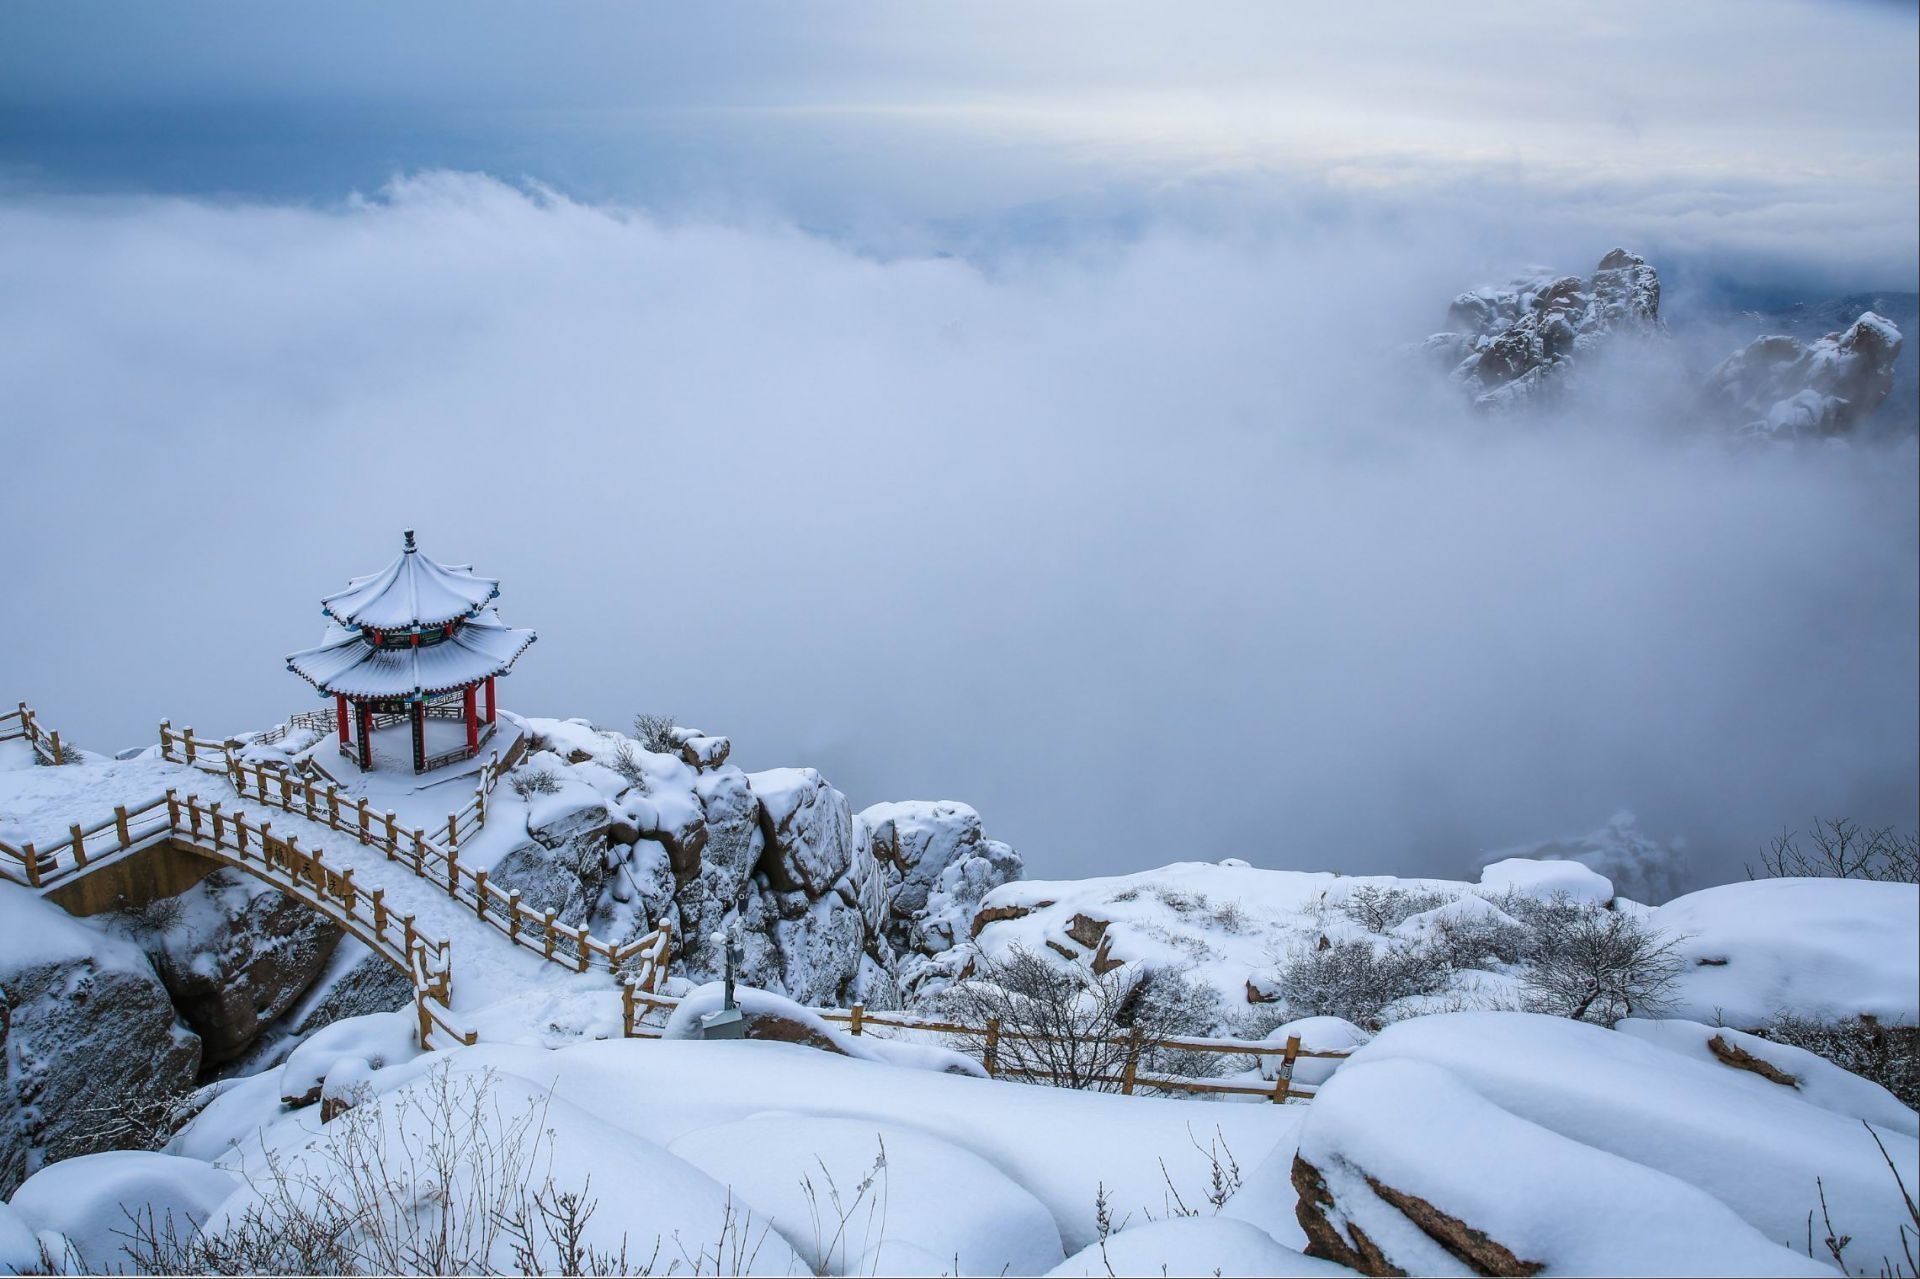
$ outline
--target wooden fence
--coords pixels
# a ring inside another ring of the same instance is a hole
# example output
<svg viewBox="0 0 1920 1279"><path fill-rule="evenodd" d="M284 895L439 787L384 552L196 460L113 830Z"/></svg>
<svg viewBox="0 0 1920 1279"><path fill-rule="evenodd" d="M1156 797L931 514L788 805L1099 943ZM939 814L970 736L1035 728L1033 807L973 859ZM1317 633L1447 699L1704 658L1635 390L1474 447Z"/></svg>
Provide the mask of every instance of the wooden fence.
<svg viewBox="0 0 1920 1279"><path fill-rule="evenodd" d="M0 715L0 741L22 739L28 742L39 762L47 764L63 763L64 748L58 730L44 730L38 722L36 712L23 700L17 704L17 709Z"/></svg>
<svg viewBox="0 0 1920 1279"><path fill-rule="evenodd" d="M311 778L227 757L229 781L241 796L300 816L382 852L385 857L459 901L514 943L583 972L597 966L613 971L647 964L645 958L664 935L660 929L621 945L594 938L585 927L559 923L553 910L534 910L521 902L519 889L504 890L488 881L488 871L463 866L459 859L460 814L449 815L441 839L420 828L402 828L393 809L376 813L364 797L349 802L337 784L321 785ZM479 806L473 830L484 813L484 790L475 797Z"/></svg>
<svg viewBox="0 0 1920 1279"><path fill-rule="evenodd" d="M1280 1044L1217 1038L1161 1038L1135 1033L1122 1036L1072 1038L1004 1028L997 1018L980 1027L896 1014L872 1014L857 1004L846 1010L815 1010L826 1021L846 1024L856 1037L875 1027L933 1034L978 1051L989 1076L1008 1074L1000 1050L1020 1042L1115 1049L1122 1066L1119 1075L1075 1073L1079 1082L1118 1085L1122 1094L1132 1095L1138 1090L1256 1097L1276 1103L1311 1098L1315 1090L1294 1086L1293 1077L1297 1063L1304 1059L1344 1059L1349 1053L1305 1050L1297 1035ZM1143 1059L1154 1050L1218 1054L1229 1058L1280 1059L1272 1084L1237 1083L1205 1078L1159 1074L1141 1068ZM1022 1078L1047 1077L1050 1072L1023 1058L1015 1069ZM1054 1083L1063 1076L1053 1073Z"/></svg>
<svg viewBox="0 0 1920 1279"><path fill-rule="evenodd" d="M459 1027L451 1009L452 955L448 940L430 937L416 927L414 914L399 914L388 907L381 888L365 889L355 883L353 869L327 866L321 850L302 850L296 836L279 837L272 832L270 822L250 822L245 812L224 813L220 802L203 803L196 794L181 798L171 789L163 801L174 842L200 855L239 868L327 916L409 977L413 987L420 1045L424 1048L474 1044L477 1034Z"/></svg>

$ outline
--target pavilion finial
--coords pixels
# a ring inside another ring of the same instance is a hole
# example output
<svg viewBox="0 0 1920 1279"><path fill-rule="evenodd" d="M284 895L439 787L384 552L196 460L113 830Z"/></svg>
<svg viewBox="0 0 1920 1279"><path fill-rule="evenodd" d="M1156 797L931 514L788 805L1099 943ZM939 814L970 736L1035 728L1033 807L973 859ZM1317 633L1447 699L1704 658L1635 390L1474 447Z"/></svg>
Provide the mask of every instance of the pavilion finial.
<svg viewBox="0 0 1920 1279"><path fill-rule="evenodd" d="M409 528L404 530L404 551L407 553L413 553L417 551L415 540L415 534L413 529Z"/></svg>

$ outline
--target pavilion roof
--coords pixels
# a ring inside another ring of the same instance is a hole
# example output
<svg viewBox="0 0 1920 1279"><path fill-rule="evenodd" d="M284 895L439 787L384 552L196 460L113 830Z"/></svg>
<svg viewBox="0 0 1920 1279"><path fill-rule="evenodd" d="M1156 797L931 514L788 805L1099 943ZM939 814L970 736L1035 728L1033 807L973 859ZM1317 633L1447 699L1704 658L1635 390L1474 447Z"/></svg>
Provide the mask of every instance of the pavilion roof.
<svg viewBox="0 0 1920 1279"><path fill-rule="evenodd" d="M409 528L403 551L380 572L351 580L345 589L322 599L323 612L343 626L385 630L435 626L475 614L500 593L498 580L479 577L471 572L471 566L443 565L419 552Z"/></svg>
<svg viewBox="0 0 1920 1279"><path fill-rule="evenodd" d="M317 647L290 654L287 668L315 685L323 693L359 698L399 698L447 692L508 671L520 654L537 639L533 630L505 627L490 608L458 628L451 638L427 646L379 649L358 634L331 639Z"/></svg>

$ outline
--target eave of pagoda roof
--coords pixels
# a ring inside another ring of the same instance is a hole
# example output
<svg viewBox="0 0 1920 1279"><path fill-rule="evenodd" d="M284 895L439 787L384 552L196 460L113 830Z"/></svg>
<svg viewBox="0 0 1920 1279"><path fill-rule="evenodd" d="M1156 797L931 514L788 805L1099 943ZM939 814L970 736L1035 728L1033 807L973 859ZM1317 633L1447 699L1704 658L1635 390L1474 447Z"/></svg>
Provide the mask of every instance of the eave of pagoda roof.
<svg viewBox="0 0 1920 1279"><path fill-rule="evenodd" d="M520 654L538 638L533 630L500 626L489 609L483 617L462 624L450 638L434 644L399 648L378 648L358 633L287 656L288 669L308 680L322 693L360 699L406 698L432 695L458 689L507 672Z"/></svg>
<svg viewBox="0 0 1920 1279"><path fill-rule="evenodd" d="M409 528L401 554L379 572L351 580L346 588L322 599L322 607L327 616L345 627L385 630L432 627L475 615L499 594L499 580L476 576L468 566L443 565L419 552Z"/></svg>

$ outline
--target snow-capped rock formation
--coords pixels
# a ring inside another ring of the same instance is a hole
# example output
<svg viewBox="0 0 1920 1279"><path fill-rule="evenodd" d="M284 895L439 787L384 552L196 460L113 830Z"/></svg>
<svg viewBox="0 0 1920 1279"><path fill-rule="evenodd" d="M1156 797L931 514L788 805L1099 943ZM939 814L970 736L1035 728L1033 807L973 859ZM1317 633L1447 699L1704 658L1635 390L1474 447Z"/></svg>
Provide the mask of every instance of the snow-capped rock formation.
<svg viewBox="0 0 1920 1279"><path fill-rule="evenodd" d="M1819 1098L1693 1048L1695 1032L1648 1037L1522 1013L1468 1013L1403 1022L1381 1034L1349 1060L1309 1106L1296 1154L1276 1153L1288 1161L1308 1253L1372 1273L1563 1273L1832 1274L1825 1263L1796 1250L1810 1213L1827 1203L1853 1273L1875 1273L1883 1258L1902 1256L1899 1226L1909 1216L1875 1138L1910 1186L1920 1153L1909 1125L1879 1126L1904 1109L1880 1088L1795 1061L1818 1076Z"/></svg>
<svg viewBox="0 0 1920 1279"><path fill-rule="evenodd" d="M727 739L677 728L675 751L649 751L632 738L576 720L526 720L538 747L515 772L527 793L525 840L494 862L493 883L522 891L522 900L617 941L641 934L663 918L676 925L676 970L699 982L723 972L722 932L736 919L741 924L742 982L812 1005L898 1005L903 984L921 983L935 959L962 938L981 895L1020 874L1020 858L1009 846L984 837L977 812L953 801L881 804L856 815L846 797L811 768L779 768L748 774L729 762Z"/></svg>
<svg viewBox="0 0 1920 1279"><path fill-rule="evenodd" d="M1655 269L1640 257L1620 248L1605 254L1588 280L1533 270L1499 286L1482 287L1459 295L1448 310L1448 331L1429 336L1423 347L1480 408L1508 410L1557 394L1585 354L1620 336L1662 333L1659 315L1660 285Z"/></svg>
<svg viewBox="0 0 1920 1279"><path fill-rule="evenodd" d="M344 932L308 907L256 879L221 869L174 898L147 908L142 917L159 925L144 932L143 944L182 1019L201 1039L204 1064L211 1067L237 1058L315 982Z"/></svg>
<svg viewBox="0 0 1920 1279"><path fill-rule="evenodd" d="M183 1094L195 1086L201 1059L200 1039L179 1024L167 991L143 953L130 942L75 919L23 888L0 882L0 1052L4 1053L6 1090L0 1096L0 1189L9 1191L41 1164L107 1148L115 1118L131 1108Z"/></svg>
<svg viewBox="0 0 1920 1279"><path fill-rule="evenodd" d="M1868 310L1844 330L1808 342L1786 335L1762 336L1718 365L1707 378L1704 389L1707 400L1738 429L1756 437L1791 439L1831 437L1847 433L1873 413L1893 390L1895 364L1902 347L1902 334L1892 322Z"/></svg>

